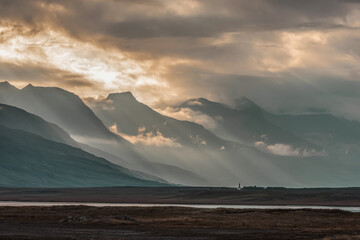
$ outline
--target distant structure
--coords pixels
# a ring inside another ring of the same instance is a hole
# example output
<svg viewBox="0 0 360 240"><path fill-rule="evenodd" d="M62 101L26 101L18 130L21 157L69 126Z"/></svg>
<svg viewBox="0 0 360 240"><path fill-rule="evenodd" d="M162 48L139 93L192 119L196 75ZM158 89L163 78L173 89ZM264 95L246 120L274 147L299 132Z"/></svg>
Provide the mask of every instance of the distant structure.
<svg viewBox="0 0 360 240"><path fill-rule="evenodd" d="M239 183L237 189L238 190L242 190L242 188L240 182Z"/></svg>

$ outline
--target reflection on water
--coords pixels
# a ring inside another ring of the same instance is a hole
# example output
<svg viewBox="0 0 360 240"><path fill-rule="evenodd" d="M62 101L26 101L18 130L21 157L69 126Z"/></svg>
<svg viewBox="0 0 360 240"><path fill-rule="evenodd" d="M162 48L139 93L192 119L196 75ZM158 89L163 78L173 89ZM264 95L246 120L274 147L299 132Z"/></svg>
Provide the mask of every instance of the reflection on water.
<svg viewBox="0 0 360 240"><path fill-rule="evenodd" d="M153 207L170 206L183 207L206 208L220 208L243 209L328 209L341 210L353 212L360 212L360 207L352 207L330 206L316 206L308 205L310 206L298 205L219 205L197 204L152 204L116 203L97 203L75 202L35 202L13 201L0 201L0 206L68 206L81 205L99 207Z"/></svg>

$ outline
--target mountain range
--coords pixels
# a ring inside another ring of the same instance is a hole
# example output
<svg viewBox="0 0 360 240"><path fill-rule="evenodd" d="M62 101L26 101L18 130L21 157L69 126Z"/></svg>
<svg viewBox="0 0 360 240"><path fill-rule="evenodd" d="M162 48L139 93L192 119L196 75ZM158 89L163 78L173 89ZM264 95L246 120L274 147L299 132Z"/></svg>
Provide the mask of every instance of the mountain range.
<svg viewBox="0 0 360 240"><path fill-rule="evenodd" d="M115 125L118 131L125 135L136 136L140 134L152 136L157 136L158 134L175 142L185 146L196 147L209 147L214 149L218 149L230 147L235 144L220 138L199 124L188 121L181 121L161 114L155 111L146 105L137 101L131 92L120 93L110 94L105 100L97 102L92 108L98 117L103 120L106 126L110 127Z"/></svg>
<svg viewBox="0 0 360 240"><path fill-rule="evenodd" d="M190 99L175 107L178 109L190 109L193 111L202 113L216 121L216 128L212 130L220 136L227 136L240 142L250 144L258 142L262 142L267 145L278 144L283 144L290 145L294 148L307 149L319 149L319 147L312 143L305 140L273 123L264 117L263 110L257 105L245 97L238 100L237 106L233 108L225 104L215 102L202 98L198 98L196 99Z"/></svg>
<svg viewBox="0 0 360 240"><path fill-rule="evenodd" d="M67 144L74 147L79 148L90 153L137 172L140 176L144 176L151 179L158 179L154 175L159 176L159 179L163 181L162 175L174 183L187 184L208 184L205 180L188 170L163 163L150 163L146 156L138 152L134 146L120 136L111 132L83 101L77 96L59 88L36 87L29 85L22 89L18 89L6 82L0 84L0 101L23 109L28 112L13 109L3 106L3 111L0 111L0 124L10 127L34 133L48 139ZM83 130L78 131L76 126L82 126ZM43 119L56 123L57 125L46 122ZM65 126L64 130L58 126ZM47 97L52 99L46 101ZM29 117L29 112L33 114ZM88 132L85 130L89 128Z"/></svg>
<svg viewBox="0 0 360 240"><path fill-rule="evenodd" d="M2 82L0 85L0 103L11 105L23 109L44 119L49 122L53 123L64 129L76 140L92 148L86 148L87 151L96 149L100 149L105 151L94 151L93 154L100 154L103 158L105 153L114 155L118 155L122 158L116 160L124 164L126 158L129 162L139 162L139 164L145 161L144 157L139 155L130 143L118 135L111 132L84 102L78 96L74 94L59 88L49 87L36 87L30 84L22 89L18 89L7 82Z"/></svg>
<svg viewBox="0 0 360 240"><path fill-rule="evenodd" d="M354 150L353 146L357 146L360 142L360 122L356 121L352 121L326 113L320 114L302 114L294 115L274 114L265 110L247 98L240 98L233 108L225 104L214 102L201 98L197 99L192 99L174 107L178 111L185 108L202 113L212 118L217 123L217 127L212 131L219 136L230 136L229 138L237 140L241 142L245 142L249 145L259 143L266 146L271 146L278 145L289 146L289 150L295 150L300 153L317 154L324 154L332 150L335 145L339 148L342 148L348 157L350 154L350 149ZM358 154L356 150L354 154Z"/></svg>
<svg viewBox="0 0 360 240"><path fill-rule="evenodd" d="M286 186L353 186L360 180L358 176L360 151L360 123L329 114L311 114L285 115L270 113L247 98L240 98L233 106L200 98L195 98L167 107L172 109L171 113L195 113L185 120L169 116L163 111L161 113L140 102L129 92L109 94L106 99L86 102L74 94L59 88L39 87L29 85L19 90L7 82L2 82L0 86L0 143L0 155L3 186L104 186L125 185L160 186L169 183L188 185L219 186L231 186L240 181L246 184ZM212 126L203 125L196 118L211 119Z"/></svg>

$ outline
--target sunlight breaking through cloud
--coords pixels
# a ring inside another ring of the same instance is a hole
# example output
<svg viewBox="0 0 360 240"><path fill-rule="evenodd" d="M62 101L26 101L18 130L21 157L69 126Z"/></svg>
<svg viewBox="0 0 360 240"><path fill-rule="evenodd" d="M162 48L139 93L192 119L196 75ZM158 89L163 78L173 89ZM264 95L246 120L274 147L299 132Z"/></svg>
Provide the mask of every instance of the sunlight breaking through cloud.
<svg viewBox="0 0 360 240"><path fill-rule="evenodd" d="M180 101L199 96L231 104L238 96L245 96L276 112L292 110L302 112L305 105L312 104L336 114L343 114L344 110L358 105L360 101L351 91L355 88L359 89L359 70L360 5L355 1L322 1L299 4L294 1L243 1L225 0L221 2L192 0L180 1L142 1L80 0L72 1L19 0L0 2L0 80L7 80L18 87L28 84L64 87L84 97L104 96L111 92L132 91L142 101L153 106L156 102L173 100ZM346 110L347 117L360 119L356 111ZM345 105L337 99L344 96L350 98ZM69 84L65 84L67 75L73 78ZM258 92L266 85L267 92ZM333 92L327 88L338 89L342 91Z"/></svg>
<svg viewBox="0 0 360 240"><path fill-rule="evenodd" d="M2 40L0 46L0 61L5 62L11 62L18 65L29 65L53 68L80 75L89 80L94 81L106 90L123 89L127 89L133 86L137 87L146 86L164 86L164 84L159 82L154 74L148 70L146 63L140 63L128 58L120 52L112 49L102 49L88 42L87 43L81 42L66 36L62 32L50 29L47 31L41 31L33 33L31 29L23 28L17 29L10 27L0 27L0 36Z"/></svg>

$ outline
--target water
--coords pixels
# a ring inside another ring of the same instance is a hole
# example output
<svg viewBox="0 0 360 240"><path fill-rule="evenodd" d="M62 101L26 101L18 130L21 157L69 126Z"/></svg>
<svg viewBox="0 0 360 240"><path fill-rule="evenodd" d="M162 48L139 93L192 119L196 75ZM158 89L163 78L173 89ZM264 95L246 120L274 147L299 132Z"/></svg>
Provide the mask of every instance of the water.
<svg viewBox="0 0 360 240"><path fill-rule="evenodd" d="M0 201L0 206L54 206L77 206L81 205L97 207L166 207L170 206L181 207L206 208L213 209L218 208L241 209L319 209L342 210L352 212L360 212L360 207L327 206L299 205L223 205L219 204L215 205L203 204L152 204L120 203L97 203L75 202L37 202L15 201Z"/></svg>

